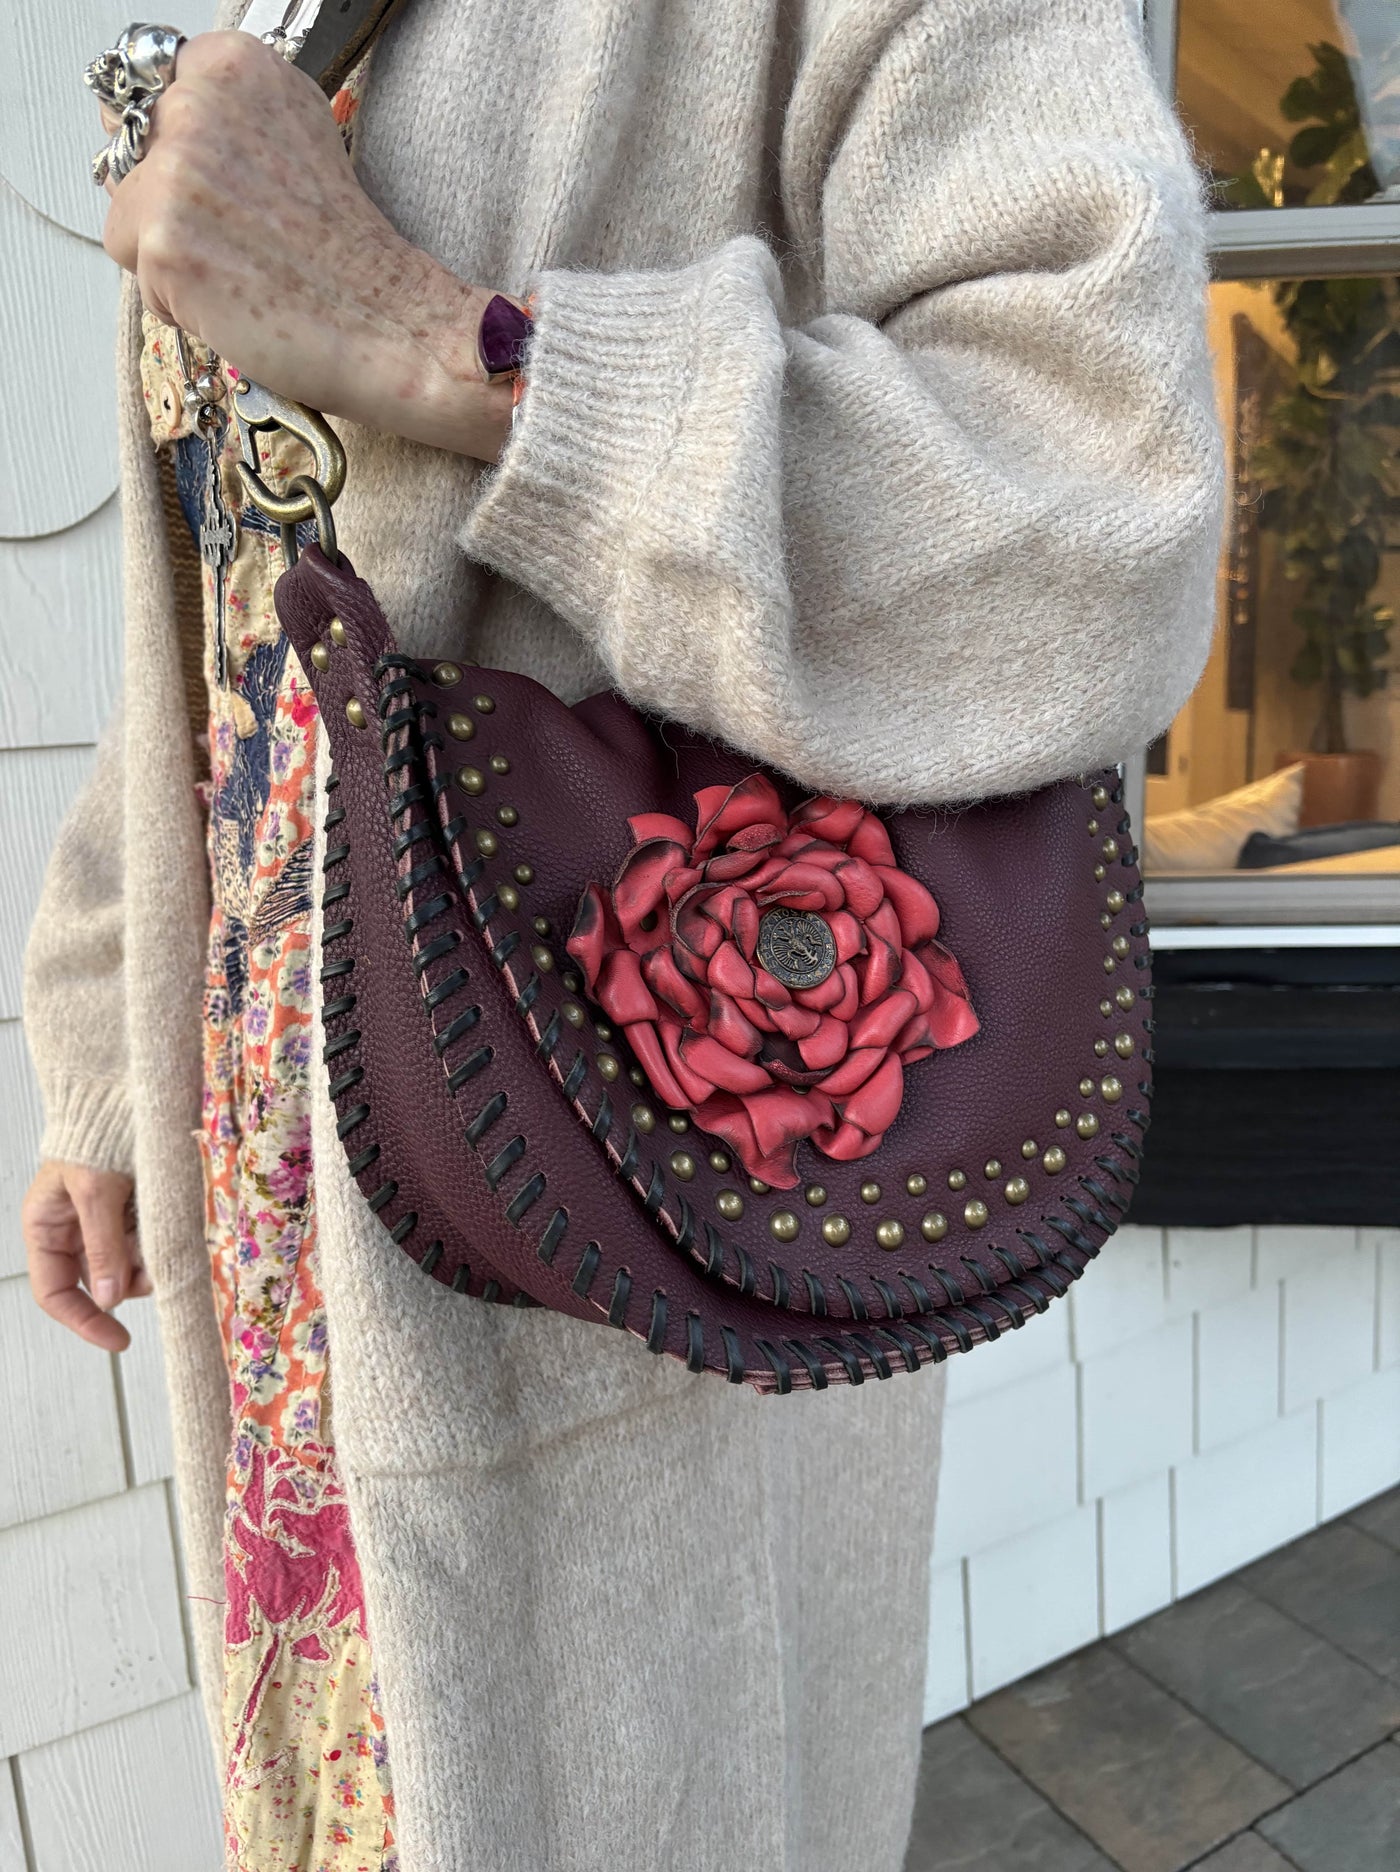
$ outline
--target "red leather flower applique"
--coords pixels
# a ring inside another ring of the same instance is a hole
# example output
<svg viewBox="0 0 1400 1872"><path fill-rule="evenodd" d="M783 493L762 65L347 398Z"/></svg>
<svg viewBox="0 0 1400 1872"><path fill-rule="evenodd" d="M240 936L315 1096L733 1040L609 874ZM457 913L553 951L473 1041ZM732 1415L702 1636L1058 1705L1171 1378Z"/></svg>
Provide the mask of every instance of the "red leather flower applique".
<svg viewBox="0 0 1400 1872"><path fill-rule="evenodd" d="M643 813L628 820L636 840L610 892L588 885L567 948L581 966L590 995L626 1035L659 1100L689 1111L699 1128L725 1141L749 1174L783 1190L796 1185L795 1145L804 1138L833 1159L852 1161L876 1150L901 1107L905 1066L974 1036L979 1025L958 963L936 940L939 909L924 885L900 870L881 819L857 803L819 796L787 814L771 781L756 773L733 787L714 786L696 793L697 829L666 813Z"/></svg>

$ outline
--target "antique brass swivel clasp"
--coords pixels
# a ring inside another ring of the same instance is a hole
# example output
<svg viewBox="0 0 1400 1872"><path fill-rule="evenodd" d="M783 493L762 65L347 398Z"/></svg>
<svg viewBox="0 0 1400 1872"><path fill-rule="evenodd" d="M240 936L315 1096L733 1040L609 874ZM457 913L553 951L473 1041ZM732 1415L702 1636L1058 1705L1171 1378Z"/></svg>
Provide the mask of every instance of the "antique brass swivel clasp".
<svg viewBox="0 0 1400 1872"><path fill-rule="evenodd" d="M338 437L322 415L241 375L235 382L233 412L240 438L239 476L249 501L266 517L280 524L286 564L290 567L297 559L296 526L305 520L315 520L320 548L333 563L339 560L331 508L345 485L346 455ZM313 458L313 473L291 477L282 493L272 490L263 475L257 438L260 433L283 429L307 447Z"/></svg>

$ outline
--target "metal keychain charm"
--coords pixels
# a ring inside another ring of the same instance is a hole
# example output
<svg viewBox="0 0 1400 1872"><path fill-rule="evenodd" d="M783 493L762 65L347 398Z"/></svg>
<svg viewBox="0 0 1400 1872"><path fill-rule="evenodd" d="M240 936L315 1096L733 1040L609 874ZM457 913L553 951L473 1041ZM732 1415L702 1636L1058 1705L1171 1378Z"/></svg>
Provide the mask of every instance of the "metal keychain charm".
<svg viewBox="0 0 1400 1872"><path fill-rule="evenodd" d="M228 687L227 603L226 578L234 557L238 535L237 526L224 501L220 463L229 419L221 406L228 392L214 357L197 374L192 370L183 332L176 330L176 351L181 374L183 403L206 447L202 516L198 536L200 560L210 569L213 591L214 617L214 667L216 684L221 690Z"/></svg>

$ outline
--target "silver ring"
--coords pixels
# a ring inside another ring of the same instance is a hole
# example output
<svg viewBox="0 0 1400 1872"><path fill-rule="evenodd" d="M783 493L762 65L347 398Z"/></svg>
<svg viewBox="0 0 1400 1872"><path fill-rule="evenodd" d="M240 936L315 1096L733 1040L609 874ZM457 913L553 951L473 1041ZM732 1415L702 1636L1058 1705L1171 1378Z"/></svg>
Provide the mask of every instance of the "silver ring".
<svg viewBox="0 0 1400 1872"><path fill-rule="evenodd" d="M120 116L122 124L109 143L92 161L93 181L101 187L109 177L118 184L142 158L150 129L152 105L174 79L178 49L186 37L176 27L137 23L126 28L113 46L91 61L84 73L84 82L105 106Z"/></svg>

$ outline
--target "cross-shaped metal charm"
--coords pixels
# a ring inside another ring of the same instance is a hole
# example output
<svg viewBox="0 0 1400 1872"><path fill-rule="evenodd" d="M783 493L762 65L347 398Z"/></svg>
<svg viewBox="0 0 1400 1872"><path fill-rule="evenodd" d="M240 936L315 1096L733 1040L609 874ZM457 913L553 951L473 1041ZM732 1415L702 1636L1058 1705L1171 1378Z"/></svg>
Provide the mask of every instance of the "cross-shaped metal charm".
<svg viewBox="0 0 1400 1872"><path fill-rule="evenodd" d="M219 464L226 423L216 418L205 431L208 451L204 495L204 511L198 537L201 560L210 568L213 582L214 618L215 680L220 689L227 686L228 664L226 621L226 573L233 559L238 530L223 501Z"/></svg>

